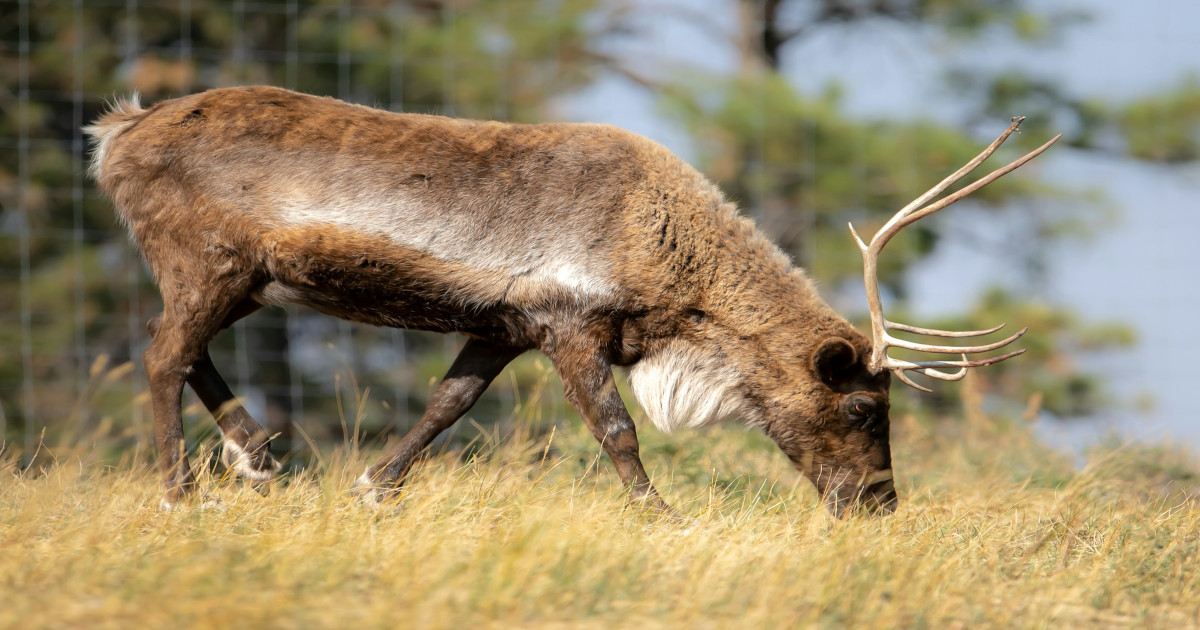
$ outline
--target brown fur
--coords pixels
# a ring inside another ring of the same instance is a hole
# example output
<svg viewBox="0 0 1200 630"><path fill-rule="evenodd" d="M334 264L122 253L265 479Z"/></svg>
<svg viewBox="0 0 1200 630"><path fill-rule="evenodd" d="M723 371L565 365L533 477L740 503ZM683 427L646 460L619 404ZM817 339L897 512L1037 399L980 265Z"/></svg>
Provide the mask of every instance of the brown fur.
<svg viewBox="0 0 1200 630"><path fill-rule="evenodd" d="M682 341L737 377L737 393L752 407L752 417L838 510L864 495L889 508L896 503L890 480L867 487L863 481L891 467L887 436L887 377L865 371L870 342L820 300L808 279L702 176L656 143L613 127L584 124L518 125L391 113L269 87L219 89L142 108L124 104L87 129L99 145L92 173L116 206L161 289L165 309L145 358L169 503L181 498L194 483L181 449L179 394L185 380L214 408L232 398L204 351L216 331L265 303L297 302L334 316L377 325L466 334L471 338L416 428L364 476L367 484L390 491L398 487L413 460L435 435L460 417L507 362L526 349L539 349L552 359L571 399L636 495L663 508L639 461L635 429L612 383L611 365L634 365ZM257 425L235 404L237 426L223 432L248 454L247 465L258 471L273 465ZM877 403L868 426L853 422L842 407L856 394ZM330 209L328 222L295 220L311 208ZM818 350L830 338L843 341L819 361Z"/></svg>

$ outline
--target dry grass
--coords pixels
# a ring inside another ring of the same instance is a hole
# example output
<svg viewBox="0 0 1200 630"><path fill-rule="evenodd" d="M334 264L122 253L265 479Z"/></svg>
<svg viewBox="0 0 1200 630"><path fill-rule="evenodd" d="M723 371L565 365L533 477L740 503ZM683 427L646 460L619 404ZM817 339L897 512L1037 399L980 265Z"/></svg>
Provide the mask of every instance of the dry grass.
<svg viewBox="0 0 1200 630"><path fill-rule="evenodd" d="M1195 626L1200 622L1200 572L1196 571L1200 528L1195 469L1188 455L1166 449L1112 448L1092 453L1081 470L1036 444L1026 429L1007 425L933 424L898 418L894 438L901 509L889 518L834 521L818 506L813 492L764 438L733 428L668 436L645 430L643 451L652 475L677 507L695 520L686 525L656 522L625 508L615 475L577 423L564 423L552 438L519 435L487 446L466 462L459 452L433 456L414 474L401 510L384 516L364 509L346 490L363 463L352 449L326 453L321 465L279 481L266 498L215 471L205 472L201 485L224 506L158 511L156 474L132 456L113 466L102 465L91 450L59 453L56 465L20 472L9 458L0 493L0 627L388 627L993 627Z"/></svg>

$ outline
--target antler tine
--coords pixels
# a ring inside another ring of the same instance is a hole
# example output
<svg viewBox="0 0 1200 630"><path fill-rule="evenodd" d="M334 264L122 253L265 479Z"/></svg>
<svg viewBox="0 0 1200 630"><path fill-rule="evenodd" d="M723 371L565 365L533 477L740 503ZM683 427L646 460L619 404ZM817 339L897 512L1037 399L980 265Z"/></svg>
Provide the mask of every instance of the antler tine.
<svg viewBox="0 0 1200 630"><path fill-rule="evenodd" d="M924 368L916 371L930 377L946 381L957 381L961 380L966 376L968 368L964 367L953 373L947 373L931 368Z"/></svg>
<svg viewBox="0 0 1200 630"><path fill-rule="evenodd" d="M942 372L932 367L914 368L912 369L930 377L945 381L961 381L967 374L968 366L962 366L958 371L952 373ZM932 390L915 382L908 377L903 369L895 369L894 374L903 382L914 388L931 394ZM963 362L968 362L965 354L962 354ZM1012 357L1023 352L1023 351L1012 353ZM941 362L930 362L933 363L943 363Z"/></svg>
<svg viewBox="0 0 1200 630"><path fill-rule="evenodd" d="M953 373L942 372L932 368L926 368L913 370L930 377L945 381L960 381L967 375L967 368L963 367ZM932 389L923 386L910 379L906 374L904 370L894 370L894 374L902 381L910 386L927 393L931 393Z"/></svg>
<svg viewBox="0 0 1200 630"><path fill-rule="evenodd" d="M927 361L911 362L888 357L886 367L890 369L911 370L921 370L952 367L957 368L967 368L987 366L1025 353L1027 349L1021 348L999 356L980 359L966 359L964 354L964 360L936 361Z"/></svg>
<svg viewBox="0 0 1200 630"><path fill-rule="evenodd" d="M898 379L913 388L926 393L932 393L933 390L917 383L908 377L903 370L896 370L892 372Z"/></svg>
<svg viewBox="0 0 1200 630"><path fill-rule="evenodd" d="M910 386L923 392L930 393L931 389L917 383L907 376L906 370L918 372L930 377L945 381L960 381L966 376L968 368L987 366L1023 354L1026 349L1019 349L999 356L985 359L971 360L967 359L966 354L961 354L963 361L944 361L910 362L896 360L889 357L887 366L899 380ZM937 369L943 367L959 367L957 371L952 373L944 372Z"/></svg>
<svg viewBox="0 0 1200 630"><path fill-rule="evenodd" d="M1016 333L1002 340L987 344L975 346L949 346L921 344L888 336L888 345L892 347L899 347L918 351L953 354L984 352L997 349L1007 345L1018 339L1026 333L1028 329L1024 328Z"/></svg>
<svg viewBox="0 0 1200 630"><path fill-rule="evenodd" d="M1039 147L1008 164L995 170L984 177L940 200L903 216L886 236L884 243L902 228L951 205L1018 168L1039 155L1055 143L1062 137L1061 132Z"/></svg>
<svg viewBox="0 0 1200 630"><path fill-rule="evenodd" d="M871 318L873 345L869 366L874 374L889 368L902 382L926 392L931 390L912 381L904 371L918 371L933 378L954 381L962 379L968 368L989 365L1021 354L1025 350L1019 350L996 357L973 360L967 359L966 353L985 352L1003 347L1020 338L1028 329L1023 329L1005 339L992 343L965 347L922 344L893 337L886 331L893 330L941 337L960 338L986 335L1002 329L1004 324L983 330L965 331L947 331L922 328L891 322L884 318L879 292L877 268L879 254L888 241L904 227L951 205L1018 168L1042 153L1061 138L1061 133L1032 151L940 200L932 201L950 186L972 171L995 152L1023 121L1025 117L1013 117L1010 126L978 155L893 215L876 233L868 244L859 235L852 225L848 226L863 256L865 285ZM942 361L910 362L893 359L886 354L889 347L898 347L920 351L962 354L963 361ZM959 368L954 372L943 372L937 368Z"/></svg>
<svg viewBox="0 0 1200 630"><path fill-rule="evenodd" d="M885 320L885 328L893 330L925 335L955 338L960 338L980 336L986 335L1001 330L1006 324L1003 323L989 329L972 331L947 331L932 329L921 328L892 322Z"/></svg>
<svg viewBox="0 0 1200 630"><path fill-rule="evenodd" d="M916 207L917 202L923 204L963 177L991 155L1017 127L1024 118L1018 117L1009 128L973 160L898 212L881 228L872 239L871 246L881 250L892 237L905 227L919 220L951 205L1018 168L1042 153L1062 137L1061 133L1053 137L1042 145L1010 163L993 171L986 176L942 199L923 207Z"/></svg>
<svg viewBox="0 0 1200 630"><path fill-rule="evenodd" d="M931 367L926 367L917 370L926 375L938 379L946 381L955 381L962 380L966 375L968 367L962 367L957 371L953 373L949 373L940 371ZM903 382L917 389L931 394L932 390L915 382L908 377L902 369L895 369L894 374ZM964 362L968 360L965 353L961 355Z"/></svg>
<svg viewBox="0 0 1200 630"><path fill-rule="evenodd" d="M1008 128L977 156L920 196L902 208L892 219L904 217L915 209L922 206L940 194L950 186L972 171L994 153L1020 125L1027 118L1023 116L1014 116L1011 120Z"/></svg>

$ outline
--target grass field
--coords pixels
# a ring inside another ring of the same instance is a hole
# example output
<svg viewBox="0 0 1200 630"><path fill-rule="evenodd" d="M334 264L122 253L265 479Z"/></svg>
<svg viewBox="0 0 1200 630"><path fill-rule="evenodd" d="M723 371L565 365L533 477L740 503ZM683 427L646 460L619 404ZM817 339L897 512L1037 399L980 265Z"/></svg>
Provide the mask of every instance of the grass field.
<svg viewBox="0 0 1200 630"><path fill-rule="evenodd" d="M436 453L414 472L401 508L387 515L366 510L347 490L371 453L345 447L322 453L319 463L277 481L266 498L209 465L200 484L220 505L159 511L157 475L141 454L110 462L96 448L74 445L49 451L54 463L21 471L9 453L0 485L0 628L256 628L677 627L681 628L784 627L1184 627L1200 625L1200 480L1193 456L1170 448L1112 447L1095 450L1080 464L1038 445L1027 425L982 418L981 413L937 423L900 413L893 418L894 460L901 506L891 518L835 520L827 515L811 488L764 437L735 427L662 436L643 423L643 456L656 482L689 523L658 522L625 507L617 477L578 422L564 421L550 434L520 430L502 439L483 435L473 449Z"/></svg>

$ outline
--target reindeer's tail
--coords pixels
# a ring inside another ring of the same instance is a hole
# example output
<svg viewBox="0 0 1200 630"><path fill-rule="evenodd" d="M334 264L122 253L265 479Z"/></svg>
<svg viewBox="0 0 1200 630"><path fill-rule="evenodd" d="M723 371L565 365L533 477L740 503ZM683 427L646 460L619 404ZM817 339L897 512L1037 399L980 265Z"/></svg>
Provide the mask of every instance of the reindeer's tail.
<svg viewBox="0 0 1200 630"><path fill-rule="evenodd" d="M139 96L135 91L129 98L118 98L109 111L96 120L93 124L83 127L82 131L89 136L92 147L92 154L89 169L89 174L93 180L99 182L103 172L103 166L112 142L119 133L131 126L141 118L146 112L139 103Z"/></svg>

